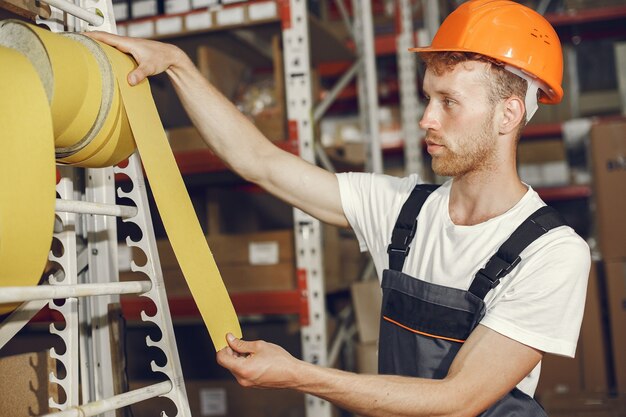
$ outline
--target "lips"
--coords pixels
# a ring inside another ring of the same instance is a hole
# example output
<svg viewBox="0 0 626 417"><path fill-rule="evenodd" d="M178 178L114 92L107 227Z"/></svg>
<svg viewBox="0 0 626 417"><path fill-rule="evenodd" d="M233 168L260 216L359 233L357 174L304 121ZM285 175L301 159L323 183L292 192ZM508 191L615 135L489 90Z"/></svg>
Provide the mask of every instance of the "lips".
<svg viewBox="0 0 626 417"><path fill-rule="evenodd" d="M428 138L426 138L425 142L427 146L427 152L431 155L444 147L445 146L432 140Z"/></svg>

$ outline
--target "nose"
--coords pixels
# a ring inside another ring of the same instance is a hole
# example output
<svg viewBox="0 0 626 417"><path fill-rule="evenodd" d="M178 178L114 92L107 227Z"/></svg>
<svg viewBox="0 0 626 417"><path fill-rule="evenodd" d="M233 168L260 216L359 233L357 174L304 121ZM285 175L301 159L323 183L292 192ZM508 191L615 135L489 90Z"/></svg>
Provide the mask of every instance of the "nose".
<svg viewBox="0 0 626 417"><path fill-rule="evenodd" d="M437 130L440 126L440 122L436 116L436 112L434 108L433 109L433 104L432 99L427 105L425 109L421 119L419 123L419 127L424 130L428 130L430 129Z"/></svg>

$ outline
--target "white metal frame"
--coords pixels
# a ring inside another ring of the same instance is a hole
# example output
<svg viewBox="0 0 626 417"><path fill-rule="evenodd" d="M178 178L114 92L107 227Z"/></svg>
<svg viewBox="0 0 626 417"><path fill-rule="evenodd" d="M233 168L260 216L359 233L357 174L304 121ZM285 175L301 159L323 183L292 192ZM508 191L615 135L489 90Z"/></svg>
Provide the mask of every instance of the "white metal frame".
<svg viewBox="0 0 626 417"><path fill-rule="evenodd" d="M406 174L418 173L421 178L425 178L424 162L422 156L421 147L423 132L419 127L418 123L424 112L424 106L418 97L416 79L417 70L416 59L416 54L409 51L408 49L415 46L415 37L413 25L411 6L411 0L399 0L397 4L400 26L397 36L397 58L399 74L399 84L401 115L401 120L404 142L405 170Z"/></svg>
<svg viewBox="0 0 626 417"><path fill-rule="evenodd" d="M309 35L306 3L300 0L290 0L290 21L283 23L283 44L286 81L287 116L290 123L295 123L300 157L314 164L316 153L323 166L333 172L332 166L322 150L316 147L313 138L313 124L319 120L342 90L357 75L358 80L361 126L366 146L367 169L374 172L383 172L379 130L377 86L371 7L369 0L353 0L354 22L350 21L343 0L336 1L345 23L357 46L357 59L353 65L339 80L322 102L314 110L311 86ZM322 366L331 366L336 360L342 345L353 336L354 332L348 329L340 331L330 347L327 341L325 299L322 251L322 231L320 221L295 208L294 215L298 272L306 276L309 313L309 325L302 327L303 360ZM307 395L305 405L307 417L330 417L332 412L330 404L324 400Z"/></svg>
<svg viewBox="0 0 626 417"><path fill-rule="evenodd" d="M376 57L374 45L374 34L371 5L370 0L351 0L354 14L353 29L353 35L358 55L363 58L363 64L359 69L357 83L361 131L364 137L365 147L365 172L383 173L382 153L380 139L380 126L378 112L378 86L376 66Z"/></svg>
<svg viewBox="0 0 626 417"><path fill-rule="evenodd" d="M290 123L296 125L299 153L302 158L315 164L315 150L313 138L313 101L311 84L308 15L306 2L299 0L290 0L290 21L283 22L283 45L287 108L287 117ZM322 254L322 229L319 221L298 209L294 209L295 243L297 253L296 262L299 274L305 274L307 285L307 295L309 310L309 325L302 327L301 331L303 360L322 366L327 366L326 318L323 263ZM305 400L306 414L310 417L331 417L331 408L329 403L313 396L307 395Z"/></svg>

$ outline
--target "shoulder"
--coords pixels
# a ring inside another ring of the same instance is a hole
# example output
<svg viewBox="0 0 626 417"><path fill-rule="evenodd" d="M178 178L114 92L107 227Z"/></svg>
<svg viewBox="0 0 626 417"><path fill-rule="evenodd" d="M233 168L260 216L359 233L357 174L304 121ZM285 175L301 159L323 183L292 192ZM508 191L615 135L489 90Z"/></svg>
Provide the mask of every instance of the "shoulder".
<svg viewBox="0 0 626 417"><path fill-rule="evenodd" d="M590 265L591 260L590 249L587 243L569 226L560 226L550 231L536 240L522 253L522 257L538 259L536 260L567 267L567 269Z"/></svg>
<svg viewBox="0 0 626 417"><path fill-rule="evenodd" d="M540 237L521 253L527 257L539 257L544 258L547 256L557 256L569 259L570 261L575 262L574 257L578 258L583 261L590 260L590 250L588 244L568 225L564 225L555 228ZM546 204L533 189L529 206L536 210L542 207L546 206Z"/></svg>
<svg viewBox="0 0 626 417"><path fill-rule="evenodd" d="M350 172L336 174L340 189L341 195L357 194L366 195L370 195L374 194L377 199L379 199L386 195L389 196L401 196L406 197L416 185L422 183L421 178L416 173L405 177L397 177L381 174Z"/></svg>

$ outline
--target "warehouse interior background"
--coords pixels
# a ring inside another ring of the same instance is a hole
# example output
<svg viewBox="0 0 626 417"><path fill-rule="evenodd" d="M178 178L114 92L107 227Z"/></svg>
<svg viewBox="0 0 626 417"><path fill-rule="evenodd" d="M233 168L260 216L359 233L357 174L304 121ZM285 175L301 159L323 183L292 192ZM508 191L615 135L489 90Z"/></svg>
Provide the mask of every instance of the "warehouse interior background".
<svg viewBox="0 0 626 417"><path fill-rule="evenodd" d="M439 23L462 2L453 0L379 0L346 2L308 0L306 22L291 22L285 12L295 0L113 0L112 9L119 34L156 39L178 45L192 58L202 73L277 146L299 155L298 119L311 121L310 153L319 165L335 171L377 171L400 177L417 171L430 182L444 182L432 172L416 123L424 106L420 94L423 69L415 56L406 52L407 45L428 44ZM520 2L542 13L554 26L563 44L565 98L559 106L542 106L524 130L518 149L519 175L589 243L593 259L584 318L575 359L546 355L536 396L550 416L624 417L626 408L626 0L531 0ZM151 77L153 97L197 215L234 304L246 339L263 339L284 346L292 355L333 367L364 373L376 373L380 289L367 253L360 253L356 239L350 231L320 224L319 252L305 258L299 253L300 225L292 208L234 174L210 152L187 117L166 74ZM149 204L190 408L193 416L265 417L350 416L345 410L324 406L318 415L316 403L293 391L243 389L215 360L214 349L167 238L148 186ZM65 374L50 356L50 348L65 352L63 344L48 328L56 316L46 307L0 349L0 416L35 416L52 412L47 399L66 395L49 380L49 372ZM145 344L146 334L158 340L160 331L141 319L139 312L156 308L140 297L122 296L117 309L112 309L109 324L114 335L111 369L116 385L127 390L146 386L160 377L151 370L150 361L164 362L160 351ZM294 24L306 28L302 44L310 64L305 72L311 91L295 91L289 60L295 55L285 43L285 32ZM125 245L125 239L141 233L134 224L117 221L119 281L141 280L139 272L130 272L132 259L139 263L144 254ZM155 398L103 415L125 417L175 415L175 406L165 398ZM44 5L26 0L0 0L0 19L32 20ZM307 287L307 272L320 266L320 287ZM310 326L323 336L322 357L317 342L301 330ZM365 9L365 22L347 25L359 12L354 5ZM119 188L128 187L126 179L117 177ZM52 262L44 278L56 270Z"/></svg>

